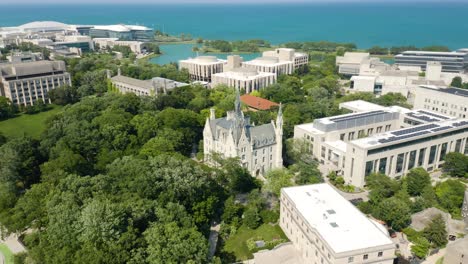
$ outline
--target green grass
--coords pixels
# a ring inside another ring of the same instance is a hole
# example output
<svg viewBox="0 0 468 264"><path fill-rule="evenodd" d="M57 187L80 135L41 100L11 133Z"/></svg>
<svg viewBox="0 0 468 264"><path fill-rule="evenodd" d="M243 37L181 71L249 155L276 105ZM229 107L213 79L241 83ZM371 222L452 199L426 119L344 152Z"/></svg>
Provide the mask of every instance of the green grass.
<svg viewBox="0 0 468 264"><path fill-rule="evenodd" d="M442 257L440 258L436 261L436 264L443 264L444 257Z"/></svg>
<svg viewBox="0 0 468 264"><path fill-rule="evenodd" d="M287 240L287 238L281 229L278 225L264 224L254 230L250 229L242 225L238 230L235 235L230 237L225 243L224 250L231 253L235 255L237 260L245 260L253 258L252 253L248 249L246 243L247 239L254 238L260 236L263 240L268 241L281 238Z"/></svg>
<svg viewBox="0 0 468 264"><path fill-rule="evenodd" d="M20 114L19 116L2 121L0 121L0 132L4 134L6 137L11 138L24 135L30 136L34 138L38 138L45 129L45 120L51 116L59 112L62 108L62 106L52 105L52 109L48 110L48 111L30 115L26 114Z"/></svg>
<svg viewBox="0 0 468 264"><path fill-rule="evenodd" d="M0 253L4 256L5 260L5 264L13 264L14 262L14 255L10 250L5 244L0 244Z"/></svg>

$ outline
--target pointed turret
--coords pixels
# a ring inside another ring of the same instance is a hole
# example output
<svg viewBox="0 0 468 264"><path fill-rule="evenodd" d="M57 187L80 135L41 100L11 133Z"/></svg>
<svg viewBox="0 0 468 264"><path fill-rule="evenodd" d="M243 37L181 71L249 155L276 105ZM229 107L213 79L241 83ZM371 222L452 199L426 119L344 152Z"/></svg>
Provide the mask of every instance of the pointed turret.
<svg viewBox="0 0 468 264"><path fill-rule="evenodd" d="M240 97L240 93L238 88L234 89L236 90L236 94L235 103L234 102L235 106L235 112L236 116L242 116L241 103Z"/></svg>
<svg viewBox="0 0 468 264"><path fill-rule="evenodd" d="M282 105L282 103L280 103L278 112L276 122L276 127L282 131L283 123Z"/></svg>
<svg viewBox="0 0 468 264"><path fill-rule="evenodd" d="M276 146L275 160L275 164L276 168L282 168L283 166L282 151L283 128L283 121L282 104L280 103L276 121L275 128L275 132L277 147Z"/></svg>

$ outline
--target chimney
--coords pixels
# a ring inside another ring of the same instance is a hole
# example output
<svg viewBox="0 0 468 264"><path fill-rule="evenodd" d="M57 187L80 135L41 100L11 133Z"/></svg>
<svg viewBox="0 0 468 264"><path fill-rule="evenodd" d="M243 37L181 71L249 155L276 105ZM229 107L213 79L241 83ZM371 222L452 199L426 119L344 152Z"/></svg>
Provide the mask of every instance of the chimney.
<svg viewBox="0 0 468 264"><path fill-rule="evenodd" d="M214 108L210 108L210 120L214 120L216 118L215 113L215 109Z"/></svg>

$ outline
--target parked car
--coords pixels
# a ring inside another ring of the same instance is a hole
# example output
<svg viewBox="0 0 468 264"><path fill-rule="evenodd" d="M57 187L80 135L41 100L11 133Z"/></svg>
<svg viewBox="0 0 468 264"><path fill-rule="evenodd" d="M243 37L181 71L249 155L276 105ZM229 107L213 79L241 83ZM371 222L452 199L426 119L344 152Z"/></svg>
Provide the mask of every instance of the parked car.
<svg viewBox="0 0 468 264"><path fill-rule="evenodd" d="M388 232L391 238L396 238L397 236L396 231L395 231L392 229L388 229Z"/></svg>

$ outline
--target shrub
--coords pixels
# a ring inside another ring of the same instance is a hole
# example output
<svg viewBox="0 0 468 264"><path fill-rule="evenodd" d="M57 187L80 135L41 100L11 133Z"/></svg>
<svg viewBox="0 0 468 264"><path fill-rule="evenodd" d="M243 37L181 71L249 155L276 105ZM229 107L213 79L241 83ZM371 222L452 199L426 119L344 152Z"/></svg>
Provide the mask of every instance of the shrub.
<svg viewBox="0 0 468 264"><path fill-rule="evenodd" d="M279 213L273 210L263 210L260 212L260 216L261 218L263 223L275 223L278 221L279 217Z"/></svg>

